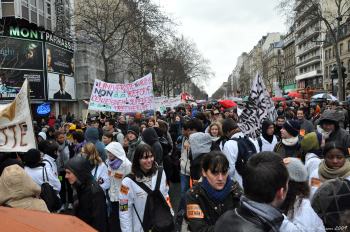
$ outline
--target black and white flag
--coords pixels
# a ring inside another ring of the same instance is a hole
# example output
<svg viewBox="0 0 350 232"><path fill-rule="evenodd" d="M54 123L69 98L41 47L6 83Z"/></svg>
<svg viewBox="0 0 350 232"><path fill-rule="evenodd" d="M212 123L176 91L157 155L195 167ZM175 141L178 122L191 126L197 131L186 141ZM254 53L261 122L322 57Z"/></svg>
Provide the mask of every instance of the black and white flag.
<svg viewBox="0 0 350 232"><path fill-rule="evenodd" d="M240 116L239 127L244 134L250 137L255 139L260 135L262 122L266 119L268 119L274 122L277 116L277 113L275 109L274 104L263 82L263 78L258 74L257 74L253 82L249 98Z"/></svg>

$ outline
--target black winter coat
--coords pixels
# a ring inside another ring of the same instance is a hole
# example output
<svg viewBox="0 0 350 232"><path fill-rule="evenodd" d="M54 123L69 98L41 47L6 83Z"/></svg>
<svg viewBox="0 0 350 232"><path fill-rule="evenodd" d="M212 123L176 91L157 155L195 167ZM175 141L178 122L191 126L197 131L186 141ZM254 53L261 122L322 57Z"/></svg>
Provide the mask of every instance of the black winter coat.
<svg viewBox="0 0 350 232"><path fill-rule="evenodd" d="M78 198L80 203L74 208L75 216L76 216L100 232L104 232L107 231L107 208L105 195L102 189L97 182L93 180L91 183L84 185L77 189Z"/></svg>
<svg viewBox="0 0 350 232"><path fill-rule="evenodd" d="M231 192L222 204L215 203L214 201L210 199L207 193L200 184L194 186L191 190L187 192L186 199L186 203L187 211L186 216L188 223L190 231L199 232L205 232L214 231L214 226L219 217L227 211L238 207L242 190L239 186L237 182L234 182L232 186Z"/></svg>

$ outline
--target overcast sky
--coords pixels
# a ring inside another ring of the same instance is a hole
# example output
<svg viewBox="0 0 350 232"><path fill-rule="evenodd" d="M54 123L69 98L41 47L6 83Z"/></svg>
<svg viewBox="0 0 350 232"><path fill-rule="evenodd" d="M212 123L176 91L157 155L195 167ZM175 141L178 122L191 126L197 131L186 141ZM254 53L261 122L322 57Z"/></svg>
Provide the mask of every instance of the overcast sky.
<svg viewBox="0 0 350 232"><path fill-rule="evenodd" d="M258 41L268 32L281 32L285 33L286 30L282 18L275 9L278 0L153 0L179 24L178 31L196 43L198 48L205 58L210 59L211 67L216 76L206 84L205 89L209 95L211 95L226 80L236 65L237 57L243 52L249 52Z"/></svg>

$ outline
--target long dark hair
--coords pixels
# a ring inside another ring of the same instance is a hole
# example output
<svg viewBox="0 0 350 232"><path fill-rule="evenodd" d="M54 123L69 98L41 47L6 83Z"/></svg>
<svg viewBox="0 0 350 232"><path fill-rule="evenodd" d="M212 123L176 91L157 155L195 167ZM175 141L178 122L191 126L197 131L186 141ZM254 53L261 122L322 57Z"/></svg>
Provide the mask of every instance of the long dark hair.
<svg viewBox="0 0 350 232"><path fill-rule="evenodd" d="M297 182L290 180L289 181L288 186L288 190L285 201L283 203L281 207L281 209L285 215L291 215L291 219L293 219L294 215L294 208L296 201L297 203L297 209L301 205L303 198L308 198L310 193L310 189L308 183L306 182Z"/></svg>
<svg viewBox="0 0 350 232"><path fill-rule="evenodd" d="M152 147L147 144L139 144L136 148L134 155L134 157L132 163L132 172L136 177L141 178L144 176L151 176L157 171L157 167L155 161L154 161L151 169L148 173L144 173L141 168L140 165L140 161L145 155L145 153L148 157L150 153L151 154L155 157L155 154L152 148Z"/></svg>

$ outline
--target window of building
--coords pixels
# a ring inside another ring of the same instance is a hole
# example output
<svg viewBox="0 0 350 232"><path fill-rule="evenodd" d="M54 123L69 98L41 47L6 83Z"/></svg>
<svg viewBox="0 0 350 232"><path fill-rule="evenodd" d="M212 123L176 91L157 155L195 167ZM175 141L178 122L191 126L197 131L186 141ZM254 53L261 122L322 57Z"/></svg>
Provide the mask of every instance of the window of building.
<svg viewBox="0 0 350 232"><path fill-rule="evenodd" d="M3 0L1 5L2 7L2 16L5 17L15 16L14 5L14 3L12 2L5 2Z"/></svg>
<svg viewBox="0 0 350 232"><path fill-rule="evenodd" d="M340 55L342 55L343 49L343 43L340 43L339 47L339 51Z"/></svg>
<svg viewBox="0 0 350 232"><path fill-rule="evenodd" d="M8 3L12 2L13 4L14 0L1 0L2 3Z"/></svg>
<svg viewBox="0 0 350 232"><path fill-rule="evenodd" d="M350 75L350 58L348 61L347 67L348 65L347 70L347 71Z"/></svg>
<svg viewBox="0 0 350 232"><path fill-rule="evenodd" d="M32 6L36 6L36 0L30 0L30 5Z"/></svg>
<svg viewBox="0 0 350 232"><path fill-rule="evenodd" d="M29 8L26 6L22 5L22 16L23 18L28 20L29 22Z"/></svg>
<svg viewBox="0 0 350 232"><path fill-rule="evenodd" d="M46 3L47 5L47 15L51 15L51 4L50 3Z"/></svg>

